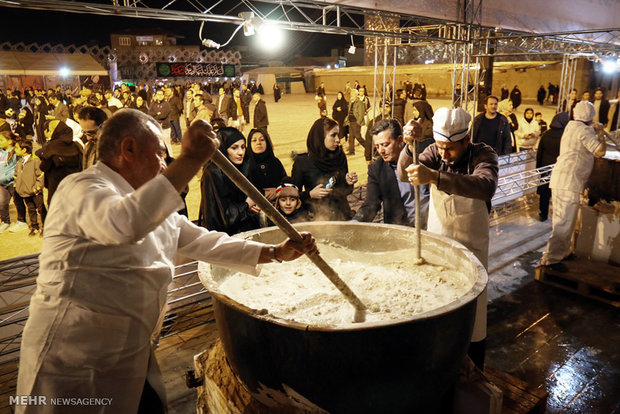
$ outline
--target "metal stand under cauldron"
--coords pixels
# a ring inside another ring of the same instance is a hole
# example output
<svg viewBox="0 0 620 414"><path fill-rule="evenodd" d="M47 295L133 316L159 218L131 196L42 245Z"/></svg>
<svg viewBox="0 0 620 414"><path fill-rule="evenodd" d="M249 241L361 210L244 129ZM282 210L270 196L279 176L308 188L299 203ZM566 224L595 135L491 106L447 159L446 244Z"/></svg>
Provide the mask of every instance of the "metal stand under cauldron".
<svg viewBox="0 0 620 414"><path fill-rule="evenodd" d="M218 340L210 350L204 351L194 357L195 371L191 374L192 382L191 387L197 387L196 413L201 414L215 414L233 413L256 414L323 414L327 412L300 397L294 400L277 390L270 390L264 393L258 398L252 394L233 371L228 362L221 341ZM485 368L484 374L477 369L470 360L466 359L461 368L456 386L451 389L439 404L426 410L435 414L469 414L473 412L481 414L507 413L522 414L544 414L548 395L547 392L530 385L507 373L489 367Z"/></svg>

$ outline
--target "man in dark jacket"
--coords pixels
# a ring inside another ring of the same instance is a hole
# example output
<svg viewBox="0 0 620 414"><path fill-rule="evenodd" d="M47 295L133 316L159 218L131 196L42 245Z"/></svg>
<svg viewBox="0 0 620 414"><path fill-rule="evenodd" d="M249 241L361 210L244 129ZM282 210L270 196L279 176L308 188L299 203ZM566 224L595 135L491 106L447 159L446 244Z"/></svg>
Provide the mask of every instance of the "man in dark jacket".
<svg viewBox="0 0 620 414"><path fill-rule="evenodd" d="M242 84L241 89L241 93L240 95L243 114L245 122L249 124L250 116L249 108L252 101L252 92L248 88L246 84Z"/></svg>
<svg viewBox="0 0 620 414"><path fill-rule="evenodd" d="M169 103L164 99L165 97L163 89L158 89L151 104L150 104L148 113L159 123L162 128L162 139L169 153L172 154L171 137L171 130L170 115L171 109Z"/></svg>
<svg viewBox="0 0 620 414"><path fill-rule="evenodd" d="M404 118L404 114L406 102L406 92L402 89L398 89L396 92L396 96L394 100L393 109L393 118L399 121L401 125L405 124Z"/></svg>
<svg viewBox="0 0 620 414"><path fill-rule="evenodd" d="M473 122L472 137L472 142L477 143L482 142L492 147L498 155L510 154L512 150L511 134L509 121L505 116L497 112L498 106L498 98L491 95L487 97L485 107L485 112L477 115Z"/></svg>
<svg viewBox="0 0 620 414"><path fill-rule="evenodd" d="M254 128L259 129L263 129L266 131L269 124L266 105L265 101L261 99L261 94L257 92L253 96L253 100L256 104L254 109L253 120L253 124Z"/></svg>
<svg viewBox="0 0 620 414"><path fill-rule="evenodd" d="M541 85L537 92L537 100L540 106L541 104L541 107L544 103L547 92L544 87L545 86Z"/></svg>
<svg viewBox="0 0 620 414"><path fill-rule="evenodd" d="M62 102L62 98L60 94L52 94L49 99L49 101L54 107L53 111L45 117L49 120L56 119L65 122L69 116L69 111L67 106Z"/></svg>
<svg viewBox="0 0 620 414"><path fill-rule="evenodd" d="M78 114L78 121L82 130L83 135L82 139L84 144L82 163L82 169L86 169L97 162L97 145L101 127L108 117L104 111L95 107L88 106L83 108L82 108Z"/></svg>
<svg viewBox="0 0 620 414"><path fill-rule="evenodd" d="M222 119L227 122L229 117L231 116L230 112L234 109L234 103L231 95L227 94L224 88L220 87L218 91L219 95L216 102L217 111Z"/></svg>
<svg viewBox="0 0 620 414"><path fill-rule="evenodd" d="M539 146L537 150L536 167L537 168L553 164L555 164L560 151L560 146L561 138L565 128L569 121L569 116L568 112L560 112L554 116L550 125L550 129L544 132L540 139ZM551 198L551 190L548 183L540 185L537 189L537 193L540 195L539 204L540 211L539 216L540 221L546 221L548 217L549 206L549 202Z"/></svg>
<svg viewBox="0 0 620 414"><path fill-rule="evenodd" d="M601 88L597 88L594 93L594 98L592 102L594 105L596 113L595 112L594 122L600 122L605 128L609 121L608 115L610 107L609 100L605 99L603 90Z"/></svg>
<svg viewBox="0 0 620 414"><path fill-rule="evenodd" d="M183 110L183 105L180 97L175 93L174 89L170 86L167 86L164 92L166 101L167 101L170 107L171 140L172 142L177 143L181 142L182 135L180 123L180 116Z"/></svg>
<svg viewBox="0 0 620 414"><path fill-rule="evenodd" d="M352 221L372 222L380 208L383 206L383 221L386 223L413 226L415 220L414 187L408 182L402 182L396 176L397 161L404 145L401 126L394 120L384 120L379 122L372 128L371 133L374 144L380 157L374 160L368 167L368 180L366 198L354 217ZM425 229L428 207L428 191L422 191L421 198L421 222Z"/></svg>

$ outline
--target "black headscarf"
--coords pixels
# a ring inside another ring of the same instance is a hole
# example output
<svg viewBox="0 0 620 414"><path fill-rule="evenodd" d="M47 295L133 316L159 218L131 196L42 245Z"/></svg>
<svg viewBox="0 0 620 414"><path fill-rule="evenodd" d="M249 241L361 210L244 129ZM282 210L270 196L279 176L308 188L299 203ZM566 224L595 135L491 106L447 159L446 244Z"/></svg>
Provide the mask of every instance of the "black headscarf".
<svg viewBox="0 0 620 414"><path fill-rule="evenodd" d="M241 132L237 129L232 127L223 127L218 130L217 135L220 142L219 150L228 158L228 154L227 149L237 142L241 140L245 142L245 138ZM234 164L247 178L249 175L249 170L248 153L247 148L246 150L242 164Z"/></svg>
<svg viewBox="0 0 620 414"><path fill-rule="evenodd" d="M346 156L339 145L336 150L331 151L326 148L325 143L325 127L326 121L330 119L325 117L315 121L308 134L307 141L308 154L311 160L316 167L323 172L330 174L339 171L344 171L347 167L347 161Z"/></svg>
<svg viewBox="0 0 620 414"><path fill-rule="evenodd" d="M531 123L534 119L534 112L533 108L526 108L523 115L524 119L529 123ZM529 111L531 111L532 114L532 118L530 119L526 118L526 113Z"/></svg>
<svg viewBox="0 0 620 414"><path fill-rule="evenodd" d="M252 181L257 188L261 189L277 187L286 173L282 164L278 158L274 155L272 142L267 132L261 129L252 129L248 134L246 147L252 176ZM255 133L260 133L264 136L266 143L266 150L262 153L258 154L253 151L251 143L252 138Z"/></svg>
<svg viewBox="0 0 620 414"><path fill-rule="evenodd" d="M201 182L201 201L199 219L200 224L212 230L224 231L230 235L243 231L259 228L260 224L257 215L250 211L245 201L247 196L229 179L217 165L213 164L204 170ZM235 143L241 140L245 143L245 138L241 132L235 128L229 127L222 127L217 134L221 144L219 150L228 157L227 149ZM249 178L250 171L247 150L243 161L241 165L234 164L245 177Z"/></svg>

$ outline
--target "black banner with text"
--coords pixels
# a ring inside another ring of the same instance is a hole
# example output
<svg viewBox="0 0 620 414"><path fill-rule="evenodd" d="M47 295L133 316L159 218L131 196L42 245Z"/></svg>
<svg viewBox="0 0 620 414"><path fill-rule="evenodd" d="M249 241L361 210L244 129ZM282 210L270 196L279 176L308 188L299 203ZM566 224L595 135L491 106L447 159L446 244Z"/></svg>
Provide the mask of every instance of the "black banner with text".
<svg viewBox="0 0 620 414"><path fill-rule="evenodd" d="M158 77L191 77L195 76L206 77L235 77L236 75L235 66L228 64L216 64L193 62L162 62L156 64L157 72Z"/></svg>

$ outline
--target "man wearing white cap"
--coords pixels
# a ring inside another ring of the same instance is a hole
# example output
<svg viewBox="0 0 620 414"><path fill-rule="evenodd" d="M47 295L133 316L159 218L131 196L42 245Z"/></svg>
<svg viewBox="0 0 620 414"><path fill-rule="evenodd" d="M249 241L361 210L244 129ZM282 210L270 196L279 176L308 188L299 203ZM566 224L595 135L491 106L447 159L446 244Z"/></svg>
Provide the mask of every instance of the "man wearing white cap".
<svg viewBox="0 0 620 414"><path fill-rule="evenodd" d="M605 139L597 137L597 130L602 129L602 125L594 122L595 110L594 105L588 101L579 101L573 109L573 120L569 121L561 138L560 153L551 175L550 186L552 193L553 214L552 231L545 251L541 259L541 265L548 266L555 271L566 272L567 268L561 261L569 256L572 235L579 205L579 198L584 188L592 169L595 157L602 157L606 151Z"/></svg>
<svg viewBox="0 0 620 414"><path fill-rule="evenodd" d="M488 262L489 224L490 201L496 190L498 178L498 156L491 147L483 143L471 143L469 126L472 116L462 109L439 108L433 117L433 137L435 142L426 148L419 156L420 165L412 165L412 141L424 139L420 124L411 120L403 129L404 138L408 144L401 153L398 164L398 175L401 180L408 180L414 185L431 184L431 194L427 230L457 240L471 250L487 269ZM487 302L485 289L478 299L475 325L469 352L470 356L477 366L483 368L486 336L486 308Z"/></svg>

